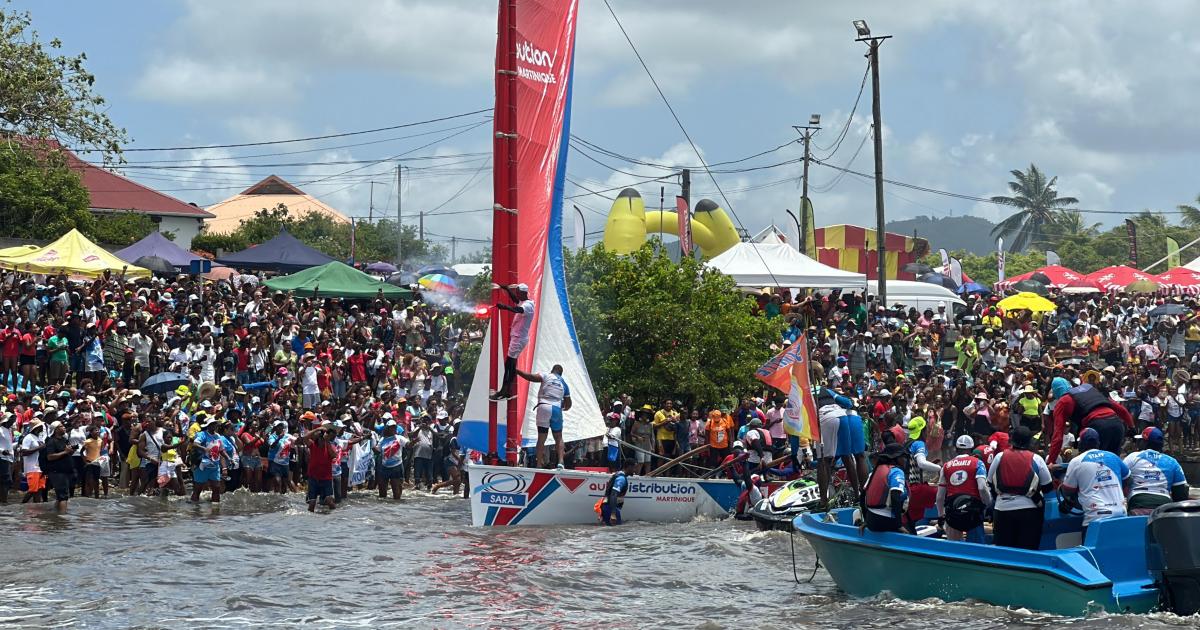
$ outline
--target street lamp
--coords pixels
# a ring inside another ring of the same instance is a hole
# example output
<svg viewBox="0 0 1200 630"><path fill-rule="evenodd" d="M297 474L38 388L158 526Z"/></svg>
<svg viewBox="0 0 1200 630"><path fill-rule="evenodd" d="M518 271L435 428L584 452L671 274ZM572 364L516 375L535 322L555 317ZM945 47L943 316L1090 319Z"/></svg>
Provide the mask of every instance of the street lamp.
<svg viewBox="0 0 1200 630"><path fill-rule="evenodd" d="M877 283L877 296L879 305L886 305L886 252L884 196L883 185L882 131L881 116L879 70L879 46L891 36L872 36L869 28L864 20L854 20L853 24L858 36L856 41L866 42L869 47L868 57L872 76L872 127L875 173L876 219Z"/></svg>
<svg viewBox="0 0 1200 630"><path fill-rule="evenodd" d="M821 121L821 115L815 113L810 115L809 126L819 126Z"/></svg>

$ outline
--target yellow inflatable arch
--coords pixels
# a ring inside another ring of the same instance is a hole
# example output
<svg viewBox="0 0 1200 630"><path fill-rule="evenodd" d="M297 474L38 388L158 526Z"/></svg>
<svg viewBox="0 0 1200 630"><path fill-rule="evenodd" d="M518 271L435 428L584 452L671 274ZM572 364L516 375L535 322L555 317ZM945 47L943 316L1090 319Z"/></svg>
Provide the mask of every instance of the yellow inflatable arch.
<svg viewBox="0 0 1200 630"><path fill-rule="evenodd" d="M643 199L637 191L626 187L615 199L610 210L604 233L604 247L619 254L627 254L639 249L646 240L647 234L666 233L678 236L678 214L673 211L646 211ZM704 257L711 258L725 251L741 240L738 233L725 211L717 203L704 198L697 203L690 221L692 238Z"/></svg>

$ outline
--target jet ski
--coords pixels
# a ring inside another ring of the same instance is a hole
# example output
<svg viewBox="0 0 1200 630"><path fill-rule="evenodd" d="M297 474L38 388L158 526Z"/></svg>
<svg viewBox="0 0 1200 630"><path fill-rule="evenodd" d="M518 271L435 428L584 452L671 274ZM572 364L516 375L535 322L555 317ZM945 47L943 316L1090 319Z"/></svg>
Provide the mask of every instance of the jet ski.
<svg viewBox="0 0 1200 630"><path fill-rule="evenodd" d="M814 480L799 478L788 482L776 490L767 497L760 500L747 510L748 515L755 521L759 530L764 531L775 529L788 530L793 527L793 520L802 513L815 509L820 501L819 488Z"/></svg>

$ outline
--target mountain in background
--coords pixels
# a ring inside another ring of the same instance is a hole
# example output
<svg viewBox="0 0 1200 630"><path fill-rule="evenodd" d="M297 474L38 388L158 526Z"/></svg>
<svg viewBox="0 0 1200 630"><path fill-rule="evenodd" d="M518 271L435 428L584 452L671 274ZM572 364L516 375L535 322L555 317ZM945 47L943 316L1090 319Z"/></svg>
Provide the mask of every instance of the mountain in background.
<svg viewBox="0 0 1200 630"><path fill-rule="evenodd" d="M887 222L886 231L909 236L915 235L929 240L931 251L936 252L940 247L948 251L963 250L980 255L986 255L995 250L996 240L990 233L996 225L986 219L970 216L946 217L940 218L921 215L910 219Z"/></svg>

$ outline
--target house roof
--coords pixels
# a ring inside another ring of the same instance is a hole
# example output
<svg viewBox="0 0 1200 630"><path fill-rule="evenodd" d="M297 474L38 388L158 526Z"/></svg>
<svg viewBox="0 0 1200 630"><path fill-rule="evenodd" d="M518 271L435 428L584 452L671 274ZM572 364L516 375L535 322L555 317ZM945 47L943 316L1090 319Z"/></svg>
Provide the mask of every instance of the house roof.
<svg viewBox="0 0 1200 630"><path fill-rule="evenodd" d="M259 210L272 208L280 204L286 205L292 217L299 218L312 212L316 212L327 216L339 223L350 223L349 218L336 209L329 206L275 175L271 175L236 195L206 208L213 216L205 222L206 230L212 234L226 234L237 230L242 220L250 218Z"/></svg>
<svg viewBox="0 0 1200 630"><path fill-rule="evenodd" d="M182 216L201 218L208 218L213 216L203 209L147 187L127 178L84 161L69 151L66 154L70 168L80 174L83 186L88 190L90 198L90 207L94 210L116 212L129 211L153 215Z"/></svg>

